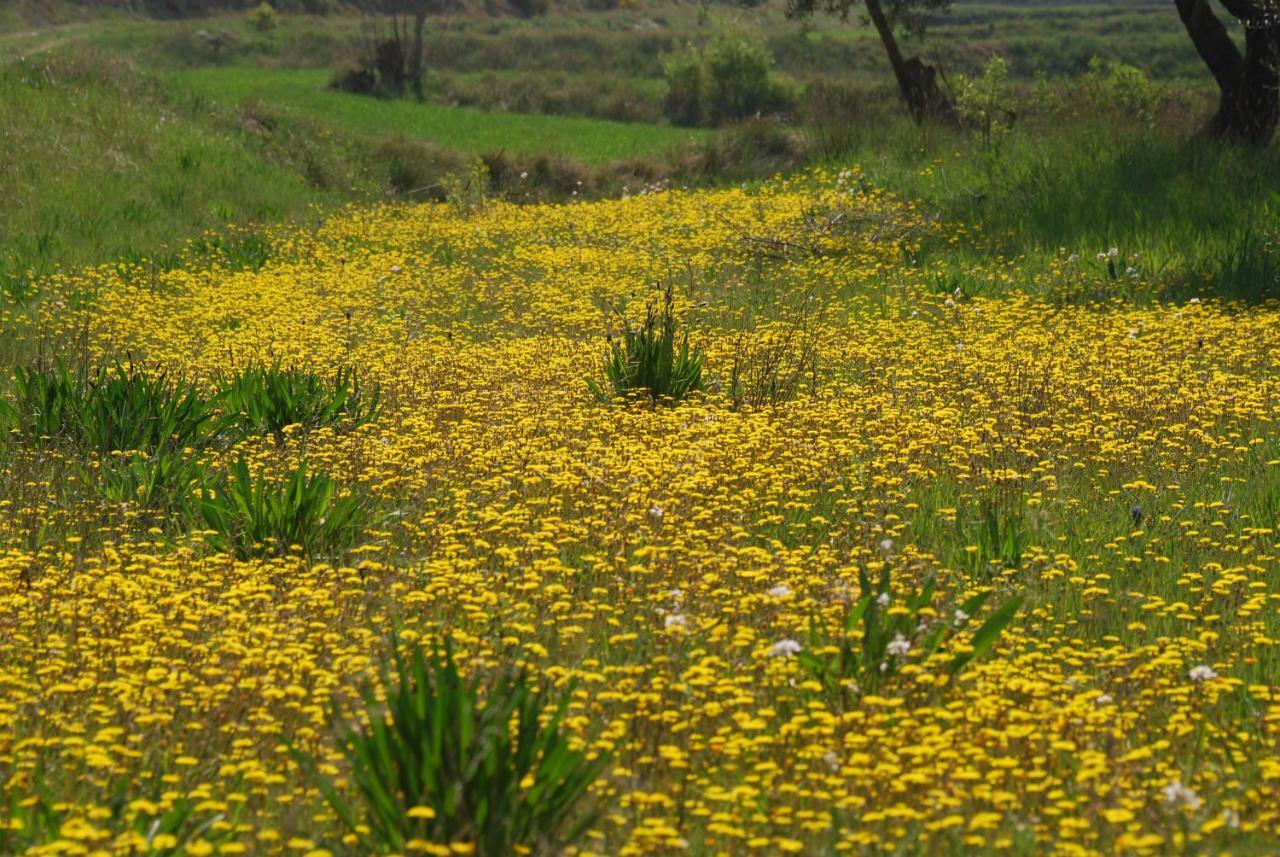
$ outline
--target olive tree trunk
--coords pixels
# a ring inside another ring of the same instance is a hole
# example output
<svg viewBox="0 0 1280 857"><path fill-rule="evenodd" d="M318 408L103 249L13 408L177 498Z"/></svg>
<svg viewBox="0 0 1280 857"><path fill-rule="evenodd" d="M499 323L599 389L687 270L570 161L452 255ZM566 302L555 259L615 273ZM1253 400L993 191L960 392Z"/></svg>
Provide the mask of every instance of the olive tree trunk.
<svg viewBox="0 0 1280 857"><path fill-rule="evenodd" d="M940 120L953 124L957 123L957 115L951 101L938 85L937 70L917 57L904 58L880 0L864 0L868 15L881 40L891 65L902 97L909 111L918 124L928 118Z"/></svg>
<svg viewBox="0 0 1280 857"><path fill-rule="evenodd" d="M1280 8L1271 0L1221 0L1222 7L1241 22L1245 30L1243 53L1207 0L1175 0L1184 27L1219 87L1219 107L1205 129L1210 136L1264 146L1271 141L1280 122Z"/></svg>

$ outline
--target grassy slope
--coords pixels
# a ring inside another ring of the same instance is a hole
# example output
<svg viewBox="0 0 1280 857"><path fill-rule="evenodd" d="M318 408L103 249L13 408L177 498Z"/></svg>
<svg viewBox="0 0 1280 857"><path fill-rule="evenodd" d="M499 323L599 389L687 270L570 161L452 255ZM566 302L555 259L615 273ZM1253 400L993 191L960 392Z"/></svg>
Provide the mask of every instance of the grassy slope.
<svg viewBox="0 0 1280 857"><path fill-rule="evenodd" d="M136 258L179 245L183 239L224 224L282 220L302 214L310 205L337 202L353 189L323 189L294 165L271 157L236 127L178 109L145 78L138 76L127 64L88 54L77 57L45 55L0 66L0 143L6 151L23 154L0 163L0 194L7 202L0 210L0 257L7 287L26 270L45 271L56 265L78 265L118 258Z"/></svg>
<svg viewBox="0 0 1280 857"><path fill-rule="evenodd" d="M593 164L654 155L704 136L704 132L635 123L621 123L580 118L496 113L403 100L380 100L327 90L328 71L301 69L288 70L225 66L170 73L169 78L174 84L211 98L239 101L259 99L356 132L398 133L473 154L497 151L559 155Z"/></svg>

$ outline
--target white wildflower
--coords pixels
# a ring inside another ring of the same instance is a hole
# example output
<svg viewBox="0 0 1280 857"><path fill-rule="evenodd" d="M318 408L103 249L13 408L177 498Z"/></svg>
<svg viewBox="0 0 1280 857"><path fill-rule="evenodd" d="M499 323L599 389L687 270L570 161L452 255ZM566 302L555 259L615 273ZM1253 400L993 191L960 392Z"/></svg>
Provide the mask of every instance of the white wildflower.
<svg viewBox="0 0 1280 857"><path fill-rule="evenodd" d="M777 598L784 598L792 594L792 590L785 584L779 584L768 590L768 594L772 597Z"/></svg>
<svg viewBox="0 0 1280 857"><path fill-rule="evenodd" d="M669 631L674 630L684 630L686 627L686 617L682 614L668 614L664 619L664 629Z"/></svg>
<svg viewBox="0 0 1280 857"><path fill-rule="evenodd" d="M1192 668L1189 672L1189 676L1192 681L1199 682L1209 681L1218 678L1218 674L1211 666L1205 665L1199 665Z"/></svg>
<svg viewBox="0 0 1280 857"><path fill-rule="evenodd" d="M1201 804L1201 800L1193 790L1178 781L1173 781L1164 787L1162 792L1165 802L1173 806L1182 806L1192 810L1198 809Z"/></svg>
<svg viewBox="0 0 1280 857"><path fill-rule="evenodd" d="M795 640L791 639L783 639L773 645L770 651L770 655L774 657L790 657L799 653L803 648L801 644Z"/></svg>
<svg viewBox="0 0 1280 857"><path fill-rule="evenodd" d="M911 643L901 633L897 633L893 640L888 643L886 649L889 654L898 657L905 657L911 648Z"/></svg>

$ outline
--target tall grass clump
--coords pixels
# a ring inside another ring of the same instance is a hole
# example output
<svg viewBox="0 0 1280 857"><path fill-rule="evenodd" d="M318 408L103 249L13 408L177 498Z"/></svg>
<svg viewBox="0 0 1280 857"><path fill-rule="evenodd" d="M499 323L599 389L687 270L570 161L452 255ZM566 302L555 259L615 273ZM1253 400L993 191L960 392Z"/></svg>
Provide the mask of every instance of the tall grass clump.
<svg viewBox="0 0 1280 857"><path fill-rule="evenodd" d="M908 656L926 659L936 654L948 640L967 628L970 619L978 613L992 594L988 591L969 598L938 621L928 621L922 611L933 606L936 583L931 578L923 586L903 594L895 604L887 566L874 584L865 570L860 570L861 597L847 612L838 639L826 640L815 621L811 623L809 648L796 654L802 664L825 688L848 701L861 692L871 692L898 673ZM942 671L954 677L989 650L1012 621L1022 603L1021 595L1005 601L993 610L971 636L966 647L962 647L943 664Z"/></svg>
<svg viewBox="0 0 1280 857"><path fill-rule="evenodd" d="M621 340L613 340L603 367L604 385L593 379L586 380L591 391L601 402L608 402L613 398L644 394L654 401L678 401L690 393L703 389L703 373L704 356L700 349L691 348L687 330L677 347L676 323L673 290L669 285L659 307L655 301L648 305L644 322L638 327L626 322Z"/></svg>
<svg viewBox="0 0 1280 857"><path fill-rule="evenodd" d="M355 426L373 422L380 412L382 404L379 387L362 385L354 371L343 366L328 380L313 372L285 367L278 361L270 365L253 364L220 379L216 400L228 418L247 434L270 434L281 440L287 427L294 426L307 430L323 427Z"/></svg>
<svg viewBox="0 0 1280 857"><path fill-rule="evenodd" d="M359 490L341 494L338 484L325 474L308 475L304 462L279 482L261 476L251 476L246 462L242 457L230 467L229 478L212 490L205 491L199 505L200 513L211 531L206 540L214 549L244 559L262 556L285 555L296 549L309 559L338 556L351 547L362 533L372 513L372 506Z"/></svg>
<svg viewBox="0 0 1280 857"><path fill-rule="evenodd" d="M201 445L209 436L214 422L214 409L192 385L163 372L149 375L137 368L120 365L91 374L84 370L76 371L59 362L49 366L20 367L14 372L12 401L3 404L3 413L10 428L15 428L34 440L68 442L84 452L95 452L103 456L122 451L154 452Z"/></svg>
<svg viewBox="0 0 1280 857"><path fill-rule="evenodd" d="M407 656L394 652L394 681L384 663L380 675L385 702L373 685L363 689L363 717L338 720L338 742L357 796L353 800L317 772L314 761L298 753L299 761L318 779L322 793L347 829L364 838L365 853L404 852L410 843L470 845L480 857L558 854L579 839L598 815L598 807L583 804L590 786L607 765L607 757L591 758L561 731L569 696L550 704L546 694L533 690L524 674L508 674L485 686L479 680L462 678L449 649L428 656L416 644Z"/></svg>

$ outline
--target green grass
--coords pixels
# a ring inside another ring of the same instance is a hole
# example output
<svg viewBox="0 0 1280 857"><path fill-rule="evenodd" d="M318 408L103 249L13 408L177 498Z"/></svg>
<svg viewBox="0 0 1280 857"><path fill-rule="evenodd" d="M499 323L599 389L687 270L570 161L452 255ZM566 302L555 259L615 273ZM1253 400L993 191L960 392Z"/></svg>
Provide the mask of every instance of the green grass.
<svg viewBox="0 0 1280 857"><path fill-rule="evenodd" d="M236 102L260 100L354 132L397 133L474 155L497 151L525 154L549 154L593 164L660 155L705 136L705 132L636 123L624 123L581 118L486 112L469 108L456 108L407 100L385 100L331 91L327 86L331 72L321 69L266 69L247 67L211 67L169 73L167 77L174 85L212 99Z"/></svg>
<svg viewBox="0 0 1280 857"><path fill-rule="evenodd" d="M11 156L0 168L0 275L8 289L30 269L38 274L59 266L73 266L123 258L136 261L179 248L185 239L229 223L244 224L281 221L304 215L313 204L336 203L347 197L357 176L333 177L329 186L281 153L273 153L234 125L176 108L159 89L125 63L92 53L43 56L0 66L0 116L22 117L0 125L0 143ZM324 150L334 148L321 138L307 142L317 162L336 163Z"/></svg>

